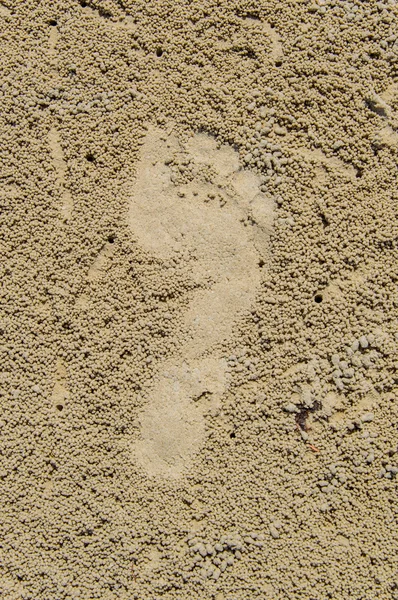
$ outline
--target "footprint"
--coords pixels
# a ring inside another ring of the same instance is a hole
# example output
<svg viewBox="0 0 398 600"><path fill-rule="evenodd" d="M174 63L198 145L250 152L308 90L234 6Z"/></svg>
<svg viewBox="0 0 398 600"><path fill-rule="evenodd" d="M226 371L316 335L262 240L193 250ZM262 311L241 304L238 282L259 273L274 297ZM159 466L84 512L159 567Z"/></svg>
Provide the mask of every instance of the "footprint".
<svg viewBox="0 0 398 600"><path fill-rule="evenodd" d="M60 209L61 216L63 221L67 221L71 218L73 209L73 199L70 192L65 188L67 167L60 141L60 137L58 131L53 128L49 131L48 138L49 144L57 176L57 179L62 191L62 202Z"/></svg>
<svg viewBox="0 0 398 600"><path fill-rule="evenodd" d="M209 408L218 406L227 387L226 366L219 348L221 343L231 337L235 323L253 304L261 279L260 265L266 265L269 254L269 239L274 217L273 199L260 192L260 178L252 172L241 170L237 151L229 146L218 147L215 139L205 134L196 134L184 145L174 136L150 126L144 143L135 181L130 190L129 224L139 244L158 259L181 261L182 256L187 269L199 287L194 299L181 317L185 342L181 343L179 355L166 360L160 365L151 389L147 393L147 404L141 419L141 440L135 445L135 454L139 464L151 475L179 476L205 440L205 415Z"/></svg>

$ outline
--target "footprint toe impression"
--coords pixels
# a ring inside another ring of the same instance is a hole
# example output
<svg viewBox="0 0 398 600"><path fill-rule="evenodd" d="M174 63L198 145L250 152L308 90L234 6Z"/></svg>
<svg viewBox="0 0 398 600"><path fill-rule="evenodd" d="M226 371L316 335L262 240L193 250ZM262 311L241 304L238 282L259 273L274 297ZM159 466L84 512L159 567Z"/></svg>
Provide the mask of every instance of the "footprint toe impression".
<svg viewBox="0 0 398 600"><path fill-rule="evenodd" d="M218 406L226 388L225 365L218 347L231 336L234 324L253 304L260 280L259 260L264 264L269 254L269 237L273 222L274 200L260 191L260 179L254 173L240 169L238 153L228 145L219 147L212 136L197 133L184 146L174 137L155 127L150 127L143 147L135 181L130 192L129 224L140 246L160 260L183 257L187 269L199 288L182 317L185 336L178 356L166 359L159 367L151 388L147 390L147 403L141 418L141 438L134 447L136 459L149 475L173 477L181 475L203 443L205 436L205 414L210 406ZM178 184L171 168L181 159L190 166L189 183Z"/></svg>

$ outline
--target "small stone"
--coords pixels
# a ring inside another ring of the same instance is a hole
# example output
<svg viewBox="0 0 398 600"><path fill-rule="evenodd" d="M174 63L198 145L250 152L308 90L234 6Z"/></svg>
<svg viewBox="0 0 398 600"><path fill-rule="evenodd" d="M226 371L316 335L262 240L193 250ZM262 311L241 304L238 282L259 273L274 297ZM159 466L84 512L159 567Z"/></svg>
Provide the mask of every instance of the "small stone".
<svg viewBox="0 0 398 600"><path fill-rule="evenodd" d="M339 379L341 376L342 378L343 372L338 368L333 371L332 376L335 379Z"/></svg>
<svg viewBox="0 0 398 600"><path fill-rule="evenodd" d="M373 366L374 366L369 356L363 356L362 359L362 365L366 368L370 368Z"/></svg>
<svg viewBox="0 0 398 600"><path fill-rule="evenodd" d="M212 578L216 581L218 580L221 574L221 570L220 569L216 567L213 571L212 576Z"/></svg>
<svg viewBox="0 0 398 600"><path fill-rule="evenodd" d="M343 374L345 378L350 378L354 377L355 373L355 372L353 368L348 368L344 370Z"/></svg>
<svg viewBox="0 0 398 600"><path fill-rule="evenodd" d="M398 467L395 467L391 465L388 465L385 467L386 471L390 472L393 475L397 475L398 473Z"/></svg>
<svg viewBox="0 0 398 600"><path fill-rule="evenodd" d="M370 422L374 420L374 413L370 412L366 413L364 413L361 417L361 421L364 423Z"/></svg>
<svg viewBox="0 0 398 600"><path fill-rule="evenodd" d="M344 142L340 140L338 140L332 145L333 150L338 150L344 146Z"/></svg>
<svg viewBox="0 0 398 600"><path fill-rule="evenodd" d="M273 538L276 539L280 537L280 533L277 528L276 528L274 524L270 524L269 527L270 533Z"/></svg>
<svg viewBox="0 0 398 600"><path fill-rule="evenodd" d="M200 554L202 557L206 557L207 556L207 552L206 548L204 544L200 544L198 550Z"/></svg>
<svg viewBox="0 0 398 600"><path fill-rule="evenodd" d="M223 545L219 543L216 543L214 547L217 553L218 552L222 552L223 550Z"/></svg>
<svg viewBox="0 0 398 600"><path fill-rule="evenodd" d="M281 136L285 136L287 132L287 131L285 127L275 126L274 129L275 134Z"/></svg>
<svg viewBox="0 0 398 600"><path fill-rule="evenodd" d="M352 343L351 348L353 351L354 352L358 351L359 347L359 343L358 340L356 340Z"/></svg>
<svg viewBox="0 0 398 600"><path fill-rule="evenodd" d="M298 412L298 409L296 405L291 402L289 402L284 406L284 410L289 413L294 413Z"/></svg>
<svg viewBox="0 0 398 600"><path fill-rule="evenodd" d="M343 381L340 379L336 379L335 382L335 384L338 390L343 391L345 389Z"/></svg>
<svg viewBox="0 0 398 600"><path fill-rule="evenodd" d="M368 348L369 344L367 339L365 335L364 335L359 338L359 343L362 349L364 349Z"/></svg>
<svg viewBox="0 0 398 600"><path fill-rule="evenodd" d="M212 545L210 544L206 544L206 550L208 555L210 556L214 554L214 549Z"/></svg>

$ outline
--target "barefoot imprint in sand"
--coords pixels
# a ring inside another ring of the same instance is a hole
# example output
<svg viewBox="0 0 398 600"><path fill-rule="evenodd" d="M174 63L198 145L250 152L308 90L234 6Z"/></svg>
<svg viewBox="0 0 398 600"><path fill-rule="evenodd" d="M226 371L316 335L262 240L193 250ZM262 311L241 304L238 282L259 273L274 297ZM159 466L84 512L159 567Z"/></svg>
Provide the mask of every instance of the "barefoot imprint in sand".
<svg viewBox="0 0 398 600"><path fill-rule="evenodd" d="M205 434L205 412L212 406L217 406L226 387L225 364L217 346L231 335L234 324L254 302L261 276L260 265L266 265L269 252L269 238L274 216L274 200L260 191L260 177L240 168L238 153L230 146L218 146L214 138L205 134L195 134L184 146L174 137L155 127L150 127L143 147L135 181L130 191L129 223L139 244L159 259L184 256L190 273L200 288L182 318L185 337L178 356L168 357L161 364L151 389L147 391L147 404L141 419L141 440L135 445L135 454L141 466L151 475L178 476L203 442ZM175 166L181 164L188 168L189 175L179 184Z"/></svg>

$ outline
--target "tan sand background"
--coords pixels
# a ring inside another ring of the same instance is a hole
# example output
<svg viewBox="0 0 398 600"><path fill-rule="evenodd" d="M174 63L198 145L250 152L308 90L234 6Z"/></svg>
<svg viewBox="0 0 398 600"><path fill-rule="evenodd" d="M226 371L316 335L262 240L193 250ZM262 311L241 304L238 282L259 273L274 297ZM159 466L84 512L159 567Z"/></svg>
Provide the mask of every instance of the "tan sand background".
<svg viewBox="0 0 398 600"><path fill-rule="evenodd" d="M398 599L398 404L397 393L398 165L398 2L327 0L60 0L55 2L0 0L1 237L0 596L6 600L186 600L370 600Z"/></svg>

